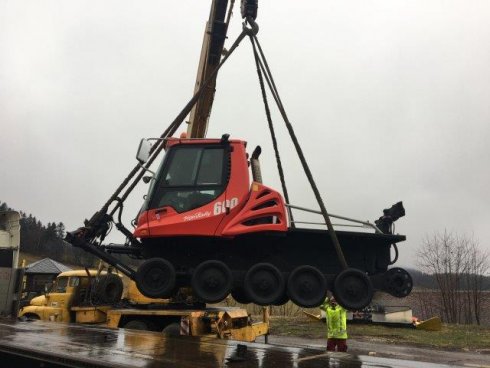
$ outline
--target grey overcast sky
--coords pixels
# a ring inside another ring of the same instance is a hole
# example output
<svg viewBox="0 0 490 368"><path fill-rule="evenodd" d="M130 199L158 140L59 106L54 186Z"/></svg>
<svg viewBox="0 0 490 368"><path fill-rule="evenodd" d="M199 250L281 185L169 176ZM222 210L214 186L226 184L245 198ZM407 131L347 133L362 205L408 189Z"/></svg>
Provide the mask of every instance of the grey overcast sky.
<svg viewBox="0 0 490 368"><path fill-rule="evenodd" d="M259 35L285 106L330 212L371 221L380 216L383 209L402 199L408 215L397 222L397 232L407 235L407 241L400 245L400 265L413 266L424 235L445 229L474 236L485 250L489 250L488 232L490 220L490 170L490 3L486 0L378 0L374 1L262 0L259 4ZM0 0L0 199L15 208L35 214L42 222L62 221L70 231L100 208L135 163L134 156L140 138L160 135L187 102L193 90L204 28L211 0L150 1ZM215 137L226 133L248 141L251 148L261 144L264 182L270 186L280 188L249 41L244 42L220 72L208 136ZM316 208L315 202L278 115L273 110L292 203ZM125 208L126 220L135 217L147 186L140 186ZM236 7L227 42L228 47L240 32L239 11Z"/></svg>

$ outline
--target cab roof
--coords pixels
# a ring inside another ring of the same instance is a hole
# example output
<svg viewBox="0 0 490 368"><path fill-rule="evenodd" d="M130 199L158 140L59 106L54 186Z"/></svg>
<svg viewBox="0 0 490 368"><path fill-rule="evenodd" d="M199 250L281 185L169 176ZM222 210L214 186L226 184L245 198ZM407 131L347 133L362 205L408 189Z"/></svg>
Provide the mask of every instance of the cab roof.
<svg viewBox="0 0 490 368"><path fill-rule="evenodd" d="M232 144L243 144L246 148L247 142L241 140L233 139L229 139L223 140L223 138L181 138L171 137L166 139L165 144L165 148L168 149L168 148L178 144L219 144L226 141Z"/></svg>
<svg viewBox="0 0 490 368"><path fill-rule="evenodd" d="M60 273L58 276L59 277L67 277L78 276L80 277L87 276L87 274L86 270L71 270L73 271L68 271ZM97 276L98 271L93 269L92 268L89 272L90 276L93 277ZM107 274L107 272L106 271L102 271L101 274Z"/></svg>

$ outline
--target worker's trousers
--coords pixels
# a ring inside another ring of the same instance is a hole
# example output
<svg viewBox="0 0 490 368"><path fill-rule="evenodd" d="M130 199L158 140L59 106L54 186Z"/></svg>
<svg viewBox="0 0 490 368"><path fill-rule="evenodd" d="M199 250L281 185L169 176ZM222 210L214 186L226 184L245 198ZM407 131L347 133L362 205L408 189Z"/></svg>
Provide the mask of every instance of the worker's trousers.
<svg viewBox="0 0 490 368"><path fill-rule="evenodd" d="M330 338L328 339L327 340L327 351L331 351L346 352L347 350L347 346L346 339L340 339Z"/></svg>

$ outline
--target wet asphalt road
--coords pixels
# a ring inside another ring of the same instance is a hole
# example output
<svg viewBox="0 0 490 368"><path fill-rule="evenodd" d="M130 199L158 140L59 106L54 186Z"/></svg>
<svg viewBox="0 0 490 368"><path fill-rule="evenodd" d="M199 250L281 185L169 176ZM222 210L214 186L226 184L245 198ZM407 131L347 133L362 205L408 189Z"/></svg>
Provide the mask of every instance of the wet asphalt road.
<svg viewBox="0 0 490 368"><path fill-rule="evenodd" d="M369 361L369 366L376 366L401 367L415 366L420 367L428 366L435 367L449 366L454 367L473 367L490 368L490 346L486 349L474 352L440 350L382 343L374 341L361 341L350 339L348 340L349 354L360 356L365 362ZM269 336L269 343L277 345L294 346L300 346L315 349L324 349L326 345L326 340L322 339L309 339L292 337L276 336ZM408 365L412 363L416 365Z"/></svg>
<svg viewBox="0 0 490 368"><path fill-rule="evenodd" d="M445 352L438 356L435 351L409 348L394 351L393 346L381 347L378 343L368 347L350 340L350 353L327 353L324 349L324 341L286 338L269 336L270 344L256 343L241 343L234 341L183 336L175 338L165 338L160 333L125 330L118 330L48 322L21 322L9 320L0 320L0 367L40 366L39 361L43 362L43 367L139 367L154 368L158 367L179 368L221 367L234 368L317 368L321 367L350 368L370 367L397 368L413 368L417 367L440 368L453 366L468 367L490 367L489 360L483 361L469 358L476 354L454 355ZM369 348L376 347L378 351Z"/></svg>

